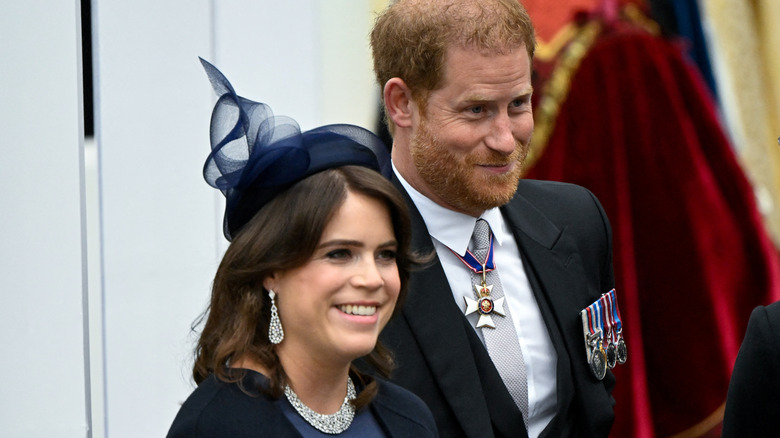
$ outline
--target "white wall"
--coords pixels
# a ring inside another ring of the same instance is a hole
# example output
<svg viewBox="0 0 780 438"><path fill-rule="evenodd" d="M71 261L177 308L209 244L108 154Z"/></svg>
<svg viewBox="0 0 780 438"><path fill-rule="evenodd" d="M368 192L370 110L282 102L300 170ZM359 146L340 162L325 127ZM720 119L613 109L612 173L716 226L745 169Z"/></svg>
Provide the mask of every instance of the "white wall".
<svg viewBox="0 0 780 438"><path fill-rule="evenodd" d="M196 56L211 51L211 6L208 0L145 0L125 1L103 0L93 3L96 104L96 140L98 146L102 231L104 395L104 431L111 437L163 436L179 406L190 390L185 365L191 358L190 324L205 305L217 254L216 197L199 174L207 149L209 106L213 102Z"/></svg>
<svg viewBox="0 0 780 438"><path fill-rule="evenodd" d="M0 335L4 353L0 361L0 437L112 437L164 436L181 402L193 388L189 375L194 337L189 326L207 304L211 279L226 244L221 234L222 196L203 181L200 171L208 153L208 122L215 97L196 57L209 59L222 69L241 95L270 104L277 114L292 116L306 129L327 123L344 122L374 128L377 92L373 84L367 38L377 0L300 0L293 2L242 0L92 0L96 130L95 144L82 140L79 1L27 1L0 6L0 160L4 165L0 177L0 272L3 278Z"/></svg>
<svg viewBox="0 0 780 438"><path fill-rule="evenodd" d="M374 83L368 37L376 10L386 3L378 0L298 0L285 2L275 1L220 0L214 4L214 59L210 61L223 71L240 95L269 104L277 115L285 115L295 118L304 130L331 123L351 123L371 129L375 127L379 93Z"/></svg>
<svg viewBox="0 0 780 438"><path fill-rule="evenodd" d="M89 398L85 341L84 297L86 280L83 223L83 168L81 124L81 70L79 1L28 0L3 4L0 10L0 161L0 271L2 298L0 310L0 436L5 438L26 437L85 437L88 433Z"/></svg>
<svg viewBox="0 0 780 438"><path fill-rule="evenodd" d="M190 377L193 337L188 327L207 303L210 283L225 244L221 232L221 194L207 186L200 173L208 151L208 122L214 95L197 59L198 55L213 62L224 72L240 95L268 103L276 113L292 116L305 130L324 123L327 119L373 127L375 109L372 81L366 37L370 22L367 5L356 11L358 19L347 14L360 2L306 0L293 2L182 0L178 1L138 0L131 2L100 0L95 11L95 43L98 114L97 135L101 174L103 275L105 368L105 429L109 437L163 436L183 400L193 389ZM342 45L351 40L356 42L344 48L335 60L323 59L323 53L335 54L334 44ZM339 99L332 99L336 88L343 89ZM325 115L324 108L336 109L338 114Z"/></svg>

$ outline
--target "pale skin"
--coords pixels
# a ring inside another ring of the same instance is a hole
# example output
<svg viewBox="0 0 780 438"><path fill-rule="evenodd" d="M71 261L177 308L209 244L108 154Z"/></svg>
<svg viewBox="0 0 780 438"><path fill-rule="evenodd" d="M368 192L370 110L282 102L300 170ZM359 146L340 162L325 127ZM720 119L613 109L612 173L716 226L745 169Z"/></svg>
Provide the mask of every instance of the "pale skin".
<svg viewBox="0 0 780 438"><path fill-rule="evenodd" d="M461 173L464 184L477 200L490 192L506 192L504 203L514 193L533 130L533 116L531 110L531 63L524 46L502 53L486 53L473 48L450 46L446 53L442 84L430 94L425 111L426 117L412 97L410 89L401 78L392 78L384 86L384 97L387 113L395 126L392 159L399 172L415 189L443 207L476 217L480 216L486 208L483 204L466 202L444 188L437 187L420 171L421 160L414 161L415 137L425 131L451 155L452 169Z"/></svg>
<svg viewBox="0 0 780 438"><path fill-rule="evenodd" d="M284 339L275 349L293 390L303 403L318 413L331 414L339 410L346 395L346 385L349 368L352 361L373 351L379 334L391 317L400 289L400 282L395 256L397 245L389 212L382 202L366 196L349 192L346 200L323 231L319 244L308 263L292 270L276 273L264 280L264 287L275 291L278 310L285 333ZM258 362L243 357L232 366L251 369L267 375L266 371Z"/></svg>

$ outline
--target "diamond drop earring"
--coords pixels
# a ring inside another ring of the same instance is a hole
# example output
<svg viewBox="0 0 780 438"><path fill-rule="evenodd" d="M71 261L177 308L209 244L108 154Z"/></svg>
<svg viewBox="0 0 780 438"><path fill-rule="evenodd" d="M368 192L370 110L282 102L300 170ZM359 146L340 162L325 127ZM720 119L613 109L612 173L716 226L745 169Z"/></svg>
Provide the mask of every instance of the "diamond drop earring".
<svg viewBox="0 0 780 438"><path fill-rule="evenodd" d="M276 294L272 289L268 291L271 303L271 317L269 325L269 339L271 343L276 344L281 343L284 338L284 332L279 317L277 308L275 302L275 298Z"/></svg>

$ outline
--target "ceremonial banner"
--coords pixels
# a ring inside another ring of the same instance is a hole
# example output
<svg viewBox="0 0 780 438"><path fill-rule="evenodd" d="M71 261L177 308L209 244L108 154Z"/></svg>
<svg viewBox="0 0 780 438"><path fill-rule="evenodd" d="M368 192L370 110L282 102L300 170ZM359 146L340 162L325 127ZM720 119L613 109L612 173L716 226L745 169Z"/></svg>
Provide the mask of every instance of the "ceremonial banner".
<svg viewBox="0 0 780 438"><path fill-rule="evenodd" d="M568 181L587 187L601 200L614 230L614 262L622 321L622 335L630 350L630 360L611 371L617 376L614 437L717 436L731 372L752 308L780 299L778 257L759 216L752 189L738 163L720 123L712 100L693 64L683 56L681 47L637 25L637 20L580 14L568 25L566 42L560 43L553 58L535 60L535 132L528 178Z"/></svg>

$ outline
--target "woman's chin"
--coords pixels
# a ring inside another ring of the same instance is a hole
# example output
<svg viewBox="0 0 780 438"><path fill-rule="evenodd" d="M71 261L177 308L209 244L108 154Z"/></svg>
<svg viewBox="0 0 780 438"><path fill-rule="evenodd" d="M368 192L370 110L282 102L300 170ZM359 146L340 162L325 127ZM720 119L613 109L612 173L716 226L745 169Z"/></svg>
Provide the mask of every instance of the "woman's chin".
<svg viewBox="0 0 780 438"><path fill-rule="evenodd" d="M376 337L359 337L361 338L345 339L345 342L341 346L342 356L350 361L354 360L367 355L371 353L376 345L377 339Z"/></svg>

